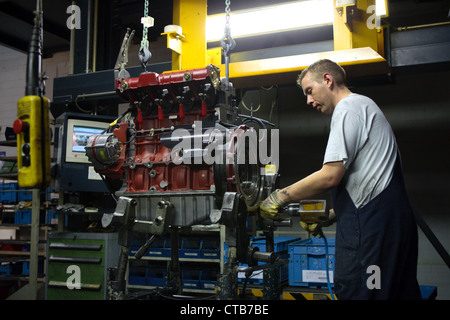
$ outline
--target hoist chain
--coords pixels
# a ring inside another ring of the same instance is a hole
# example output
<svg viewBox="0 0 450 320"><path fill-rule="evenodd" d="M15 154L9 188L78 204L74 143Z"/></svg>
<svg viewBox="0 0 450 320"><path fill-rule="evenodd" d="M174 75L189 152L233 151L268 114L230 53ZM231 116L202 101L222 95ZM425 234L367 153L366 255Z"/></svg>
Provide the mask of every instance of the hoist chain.
<svg viewBox="0 0 450 320"><path fill-rule="evenodd" d="M141 42L141 48L146 47L147 47L148 43L148 27L144 25L143 32L143 34ZM148 0L145 0L144 7L144 16L145 18L148 17L148 4L149 6Z"/></svg>
<svg viewBox="0 0 450 320"><path fill-rule="evenodd" d="M147 71L147 65L152 55L149 49L148 32L148 25L146 25L147 21L144 21L143 28L143 32L139 53L139 58L144 71ZM149 4L148 0L144 0L144 19L148 19L148 8Z"/></svg>
<svg viewBox="0 0 450 320"><path fill-rule="evenodd" d="M231 0L225 0L226 24L225 22L225 24L224 35L221 41L224 51L225 55L228 55L231 50L235 47L235 42L232 38L231 36L230 19L230 14L231 10L230 8Z"/></svg>
<svg viewBox="0 0 450 320"><path fill-rule="evenodd" d="M231 10L230 8L231 0L225 0L225 4L226 20L224 34L223 38L221 40L221 44L224 52L225 64L225 79L227 87L229 84L229 71L230 55L230 51L233 50L236 44L234 40L233 40L231 36L230 21L230 14Z"/></svg>

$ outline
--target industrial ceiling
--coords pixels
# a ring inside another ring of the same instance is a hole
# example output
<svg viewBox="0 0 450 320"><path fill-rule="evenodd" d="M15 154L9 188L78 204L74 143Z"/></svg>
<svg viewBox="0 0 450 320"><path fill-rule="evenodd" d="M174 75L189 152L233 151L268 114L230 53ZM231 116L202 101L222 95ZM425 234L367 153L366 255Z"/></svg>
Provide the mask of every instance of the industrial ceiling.
<svg viewBox="0 0 450 320"><path fill-rule="evenodd" d="M403 27L449 22L449 2L445 0L388 0L389 17L382 20L387 25L395 29ZM36 6L36 0L0 0L0 44L25 52L30 39L34 16L33 12ZM54 52L67 51L70 45L70 31L65 24L69 16L66 11L73 1L67 0L43 0L44 16L44 56L51 56ZM144 0L119 0L107 1L99 0L99 14L111 17L111 26L116 30L124 30L128 27L141 31L140 18L142 16ZM149 14L157 19L154 27L149 30L150 40L159 36L165 25L172 24L172 5L170 0L149 0ZM231 10L239 10L285 2L289 0L233 0L231 4ZM224 0L208 0L208 14L224 13L225 4Z"/></svg>

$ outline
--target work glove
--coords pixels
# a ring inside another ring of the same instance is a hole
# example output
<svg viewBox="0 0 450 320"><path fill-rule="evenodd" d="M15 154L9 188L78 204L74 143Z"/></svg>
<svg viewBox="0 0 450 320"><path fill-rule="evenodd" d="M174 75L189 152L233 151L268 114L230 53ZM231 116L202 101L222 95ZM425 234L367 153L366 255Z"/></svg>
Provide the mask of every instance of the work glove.
<svg viewBox="0 0 450 320"><path fill-rule="evenodd" d="M287 204L287 202L282 199L281 198L279 194L279 189L277 189L268 196L260 205L260 215L263 219L268 220L272 219L273 220L278 220L282 218L282 213L278 212L280 208Z"/></svg>
<svg viewBox="0 0 450 320"><path fill-rule="evenodd" d="M317 222L312 223L308 223L301 220L300 222L300 226L305 230L312 234L314 236L315 236L320 233L323 227L327 227L331 225L336 221L336 217L335 213L333 209L330 209L329 212L328 217L324 219Z"/></svg>

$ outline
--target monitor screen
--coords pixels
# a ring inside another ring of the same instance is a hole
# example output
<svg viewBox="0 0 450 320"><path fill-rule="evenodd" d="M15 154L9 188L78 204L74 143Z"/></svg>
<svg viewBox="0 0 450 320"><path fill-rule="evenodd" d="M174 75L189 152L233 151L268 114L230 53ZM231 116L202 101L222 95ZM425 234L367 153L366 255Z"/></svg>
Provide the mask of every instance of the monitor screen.
<svg viewBox="0 0 450 320"><path fill-rule="evenodd" d="M90 120L76 119L68 119L66 128L65 133L66 139L65 162L86 163L91 163L85 153L85 147L90 136L94 134L99 134L103 132L109 126L109 122L103 122Z"/></svg>
<svg viewBox="0 0 450 320"><path fill-rule="evenodd" d="M73 129L72 152L80 152L85 153L85 147L90 136L94 134L98 134L102 133L105 129L94 128L82 126L74 126Z"/></svg>

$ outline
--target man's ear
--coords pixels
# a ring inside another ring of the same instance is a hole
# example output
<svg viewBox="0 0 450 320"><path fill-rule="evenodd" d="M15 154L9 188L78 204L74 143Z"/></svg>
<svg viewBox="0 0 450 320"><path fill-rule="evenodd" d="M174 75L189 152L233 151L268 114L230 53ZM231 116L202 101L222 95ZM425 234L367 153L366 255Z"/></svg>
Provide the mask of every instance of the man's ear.
<svg viewBox="0 0 450 320"><path fill-rule="evenodd" d="M324 73L322 79L324 83L328 86L328 88L332 89L334 84L334 80L331 74L329 73Z"/></svg>

